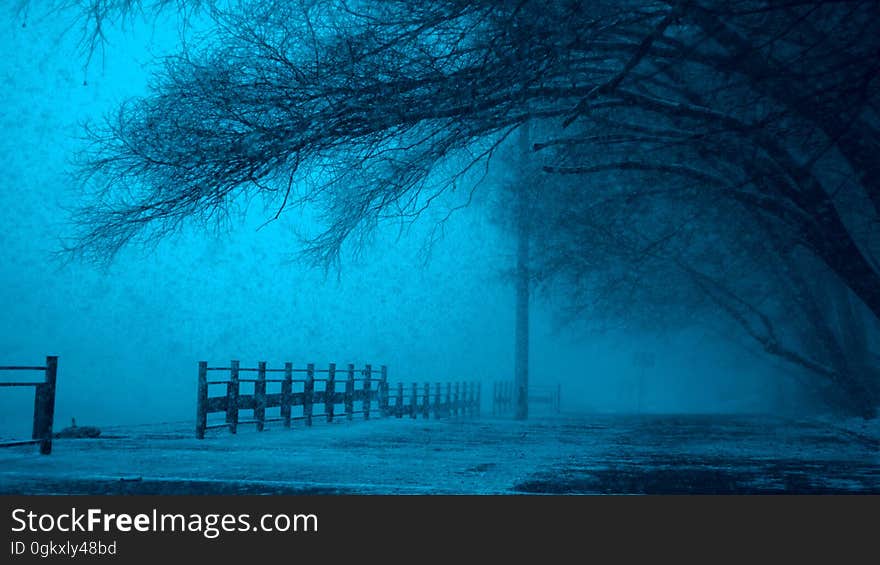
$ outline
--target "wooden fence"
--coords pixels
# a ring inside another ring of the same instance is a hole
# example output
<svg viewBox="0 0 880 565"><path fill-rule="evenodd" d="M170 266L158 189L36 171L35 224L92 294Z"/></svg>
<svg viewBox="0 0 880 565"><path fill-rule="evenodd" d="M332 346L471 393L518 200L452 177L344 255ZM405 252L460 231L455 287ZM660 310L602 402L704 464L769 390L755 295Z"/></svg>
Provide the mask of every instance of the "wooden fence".
<svg viewBox="0 0 880 565"><path fill-rule="evenodd" d="M412 383L406 388L402 382L390 388L387 376L387 367L382 365L376 375L371 364L357 369L352 363L340 371L332 362L327 368L317 369L313 363L297 370L290 361L281 368L270 368L262 361L252 368L242 368L238 360L233 360L228 367L209 367L205 360L198 363L196 438L203 439L207 429L226 428L234 434L240 424L255 424L258 431L263 431L268 422L281 422L288 429L294 421L300 420L310 427L316 417L331 422L338 417L351 421L356 414L370 420L374 406L379 416L415 417L474 415L480 413L480 388L478 383L434 383ZM224 413L226 418L220 423L209 423L211 413ZM211 397L208 389L213 386L223 386L224 394ZM241 394L241 383L253 383L253 394ZM210 380L208 375L217 372L228 373L228 377ZM267 409L279 408L278 417L267 417ZM244 420L240 418L242 410L251 411L251 418ZM255 374L254 378L242 378L242 372ZM294 416L292 408L300 406L301 413ZM268 392L269 386L278 388L278 392ZM322 412L315 414L316 405Z"/></svg>
<svg viewBox="0 0 880 565"><path fill-rule="evenodd" d="M493 415L503 415L514 411L516 395L515 383L511 381L500 381L493 383L493 392L492 411ZM559 413L560 409L561 393L561 385L557 384L556 386L530 386L528 390L528 405L539 404L549 405L553 412Z"/></svg>
<svg viewBox="0 0 880 565"><path fill-rule="evenodd" d="M32 433L32 440L14 440L0 443L0 447L8 447L20 445L39 444L41 454L47 455L51 453L52 446L56 383L58 362L58 356L47 356L45 366L0 366L0 371L39 371L44 373L44 379L40 381L30 381L0 382L0 387L35 387Z"/></svg>

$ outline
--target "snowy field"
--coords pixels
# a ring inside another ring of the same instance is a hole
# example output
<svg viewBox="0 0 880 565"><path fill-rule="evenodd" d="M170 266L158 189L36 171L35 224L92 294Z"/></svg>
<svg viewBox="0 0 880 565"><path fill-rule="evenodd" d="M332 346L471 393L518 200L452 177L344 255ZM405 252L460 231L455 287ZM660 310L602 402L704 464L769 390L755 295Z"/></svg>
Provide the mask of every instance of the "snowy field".
<svg viewBox="0 0 880 565"><path fill-rule="evenodd" d="M211 430L204 441L195 440L189 423L105 429L101 439L55 440L52 456L40 457L35 446L0 449L0 492L7 494L120 494L330 494L663 493L880 493L880 429L875 422L777 419L764 416L682 416L564 415L521 422L493 418L440 420L385 419L327 424L318 422L312 429L275 427L259 434L250 426L243 426L235 437L224 430Z"/></svg>

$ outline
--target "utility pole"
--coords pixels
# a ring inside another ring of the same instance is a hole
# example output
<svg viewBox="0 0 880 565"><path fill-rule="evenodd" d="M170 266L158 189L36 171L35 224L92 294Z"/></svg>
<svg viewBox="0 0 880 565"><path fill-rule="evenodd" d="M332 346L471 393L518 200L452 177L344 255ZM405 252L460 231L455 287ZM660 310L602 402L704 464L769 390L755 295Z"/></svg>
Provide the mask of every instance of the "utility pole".
<svg viewBox="0 0 880 565"><path fill-rule="evenodd" d="M520 174L516 192L517 250L516 283L516 319L515 342L515 378L516 398L515 419L524 420L528 418L529 345L529 278L530 201L528 184L529 170L528 163L531 156L530 145L529 122L525 121L519 128Z"/></svg>

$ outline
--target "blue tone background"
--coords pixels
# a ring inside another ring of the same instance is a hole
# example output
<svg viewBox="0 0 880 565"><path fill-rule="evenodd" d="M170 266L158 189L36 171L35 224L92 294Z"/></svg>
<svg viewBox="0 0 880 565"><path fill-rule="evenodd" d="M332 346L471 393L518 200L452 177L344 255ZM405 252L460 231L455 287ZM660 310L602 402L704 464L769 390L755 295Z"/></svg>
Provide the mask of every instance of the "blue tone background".
<svg viewBox="0 0 880 565"><path fill-rule="evenodd" d="M391 380L510 379L513 371L514 290L505 273L514 265L513 245L491 221L483 208L489 184L471 208L455 214L429 255L423 250L435 221L457 202L444 201L400 239L393 225L379 231L373 244L357 261L345 260L340 273L314 270L296 260L296 230L309 230L309 211L291 212L257 232L266 214L257 201L221 234L191 229L147 252L128 248L106 269L52 257L68 230L68 212L79 198L69 159L81 147L82 123L99 119L123 100L144 93L155 57L178 48L179 36L174 19L159 19L155 25L138 24L124 31L110 29L108 51L97 55L85 70L75 30L63 35L64 22L50 19L29 21L27 26L4 4L0 85L0 150L5 166L0 184L0 282L0 361L9 364L39 364L47 353L60 355L56 430L76 417L78 423L95 425L188 420L193 419L197 360L219 363L235 357L252 366L258 359L270 362L388 364ZM656 336L624 331L598 333L590 327L559 327L553 296L536 297L532 310L531 381L536 384L563 383L563 408L631 412L635 406L636 352L651 351L657 364L646 373L645 409L660 412L762 411L783 408L784 387L767 374L778 369L699 331ZM6 390L0 397L0 436L28 435L32 407L28 390Z"/></svg>

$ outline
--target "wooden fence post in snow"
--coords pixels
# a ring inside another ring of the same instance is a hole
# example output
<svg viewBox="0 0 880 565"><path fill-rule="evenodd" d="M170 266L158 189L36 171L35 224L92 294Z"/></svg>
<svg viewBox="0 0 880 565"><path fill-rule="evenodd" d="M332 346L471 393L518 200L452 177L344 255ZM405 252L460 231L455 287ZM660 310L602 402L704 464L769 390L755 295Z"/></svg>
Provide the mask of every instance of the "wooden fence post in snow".
<svg viewBox="0 0 880 565"><path fill-rule="evenodd" d="M468 391L466 382L462 381L460 384L459 407L459 416L467 416L467 393Z"/></svg>
<svg viewBox="0 0 880 565"><path fill-rule="evenodd" d="M41 440L39 450L42 455L51 455L54 417L55 398L58 358L57 356L47 356L46 361L44 382L35 386L35 395L32 434L32 439Z"/></svg>
<svg viewBox="0 0 880 565"><path fill-rule="evenodd" d="M477 386L476 393L476 415L479 417L481 413L481 382L478 382L476 386Z"/></svg>
<svg viewBox="0 0 880 565"><path fill-rule="evenodd" d="M281 400L280 413L282 418L283 424L285 428L290 428L291 424L292 382L292 373L293 371L292 362L286 362L284 368L284 376L281 391Z"/></svg>
<svg viewBox="0 0 880 565"><path fill-rule="evenodd" d="M197 406L196 425L196 439L204 439L207 426L207 404L208 396L207 373L207 361L199 361L198 366Z"/></svg>
<svg viewBox="0 0 880 565"><path fill-rule="evenodd" d="M256 422L256 428L258 432L263 432L265 425L266 397L266 362L261 360L258 364L258 373L256 381L254 384L254 402L253 415Z"/></svg>
<svg viewBox="0 0 880 565"><path fill-rule="evenodd" d="M477 383L471 381L470 386L470 415L475 417L477 410Z"/></svg>
<svg viewBox="0 0 880 565"><path fill-rule="evenodd" d="M230 380L227 384L227 400L226 421L229 426L230 433L234 434L237 433L237 427L239 418L238 409L239 387L239 370L240 364L238 360L232 360L230 366Z"/></svg>
<svg viewBox="0 0 880 565"><path fill-rule="evenodd" d="M380 415L386 418L389 414L389 396L387 376L387 365L381 365L380 371L379 394L379 403Z"/></svg>
<svg viewBox="0 0 880 565"><path fill-rule="evenodd" d="M370 364L366 364L364 372L363 393L362 409L365 421L370 419L370 412L372 400L371 397L372 388L371 384L372 368Z"/></svg>
<svg viewBox="0 0 880 565"><path fill-rule="evenodd" d="M434 410L434 415L435 419L439 419L441 416L442 406L442 402L441 383L435 383L435 387Z"/></svg>
<svg viewBox="0 0 880 565"><path fill-rule="evenodd" d="M413 382L412 384L410 406L410 418L416 418L418 414L418 405L417 401L418 391L418 387L417 383Z"/></svg>
<svg viewBox="0 0 880 565"><path fill-rule="evenodd" d="M424 396L422 408L422 415L425 419L429 418L430 414L430 385L426 382L424 385Z"/></svg>
<svg viewBox="0 0 880 565"><path fill-rule="evenodd" d="M348 371L345 389L345 399L344 397L346 417L349 421L353 419L354 393L354 364L348 364L347 373Z"/></svg>
<svg viewBox="0 0 880 565"><path fill-rule="evenodd" d="M325 388L325 409L324 407L327 422L332 422L334 417L335 405L335 385L336 363L330 363L328 370L328 379Z"/></svg>
<svg viewBox="0 0 880 565"><path fill-rule="evenodd" d="M309 427L312 426L313 405L314 395L314 364L310 362L307 366L307 374L304 386L303 413L305 426Z"/></svg>

